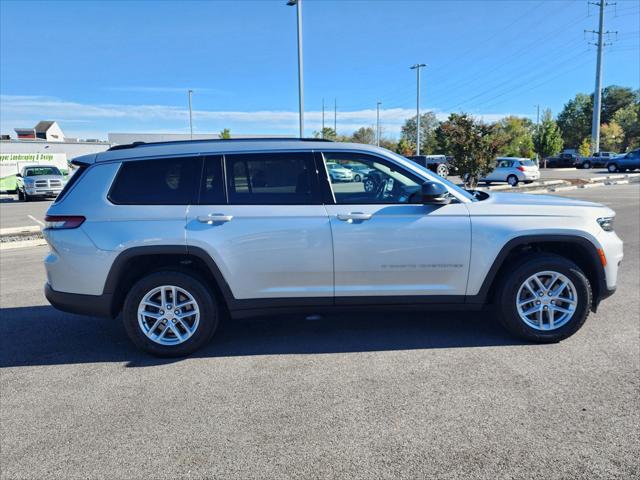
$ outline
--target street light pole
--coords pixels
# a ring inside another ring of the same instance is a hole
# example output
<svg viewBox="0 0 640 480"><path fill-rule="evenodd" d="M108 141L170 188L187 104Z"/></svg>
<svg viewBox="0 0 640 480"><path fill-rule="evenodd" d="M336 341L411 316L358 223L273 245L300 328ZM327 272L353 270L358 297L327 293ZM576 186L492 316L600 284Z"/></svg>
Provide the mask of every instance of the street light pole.
<svg viewBox="0 0 640 480"><path fill-rule="evenodd" d="M297 33L298 55L298 76L299 98L299 134L300 138L304 138L304 111L303 82L303 66L302 43L302 0L289 0L287 3L288 6L296 6L297 20Z"/></svg>
<svg viewBox="0 0 640 480"><path fill-rule="evenodd" d="M380 108L381 102L379 101L377 102L376 111L376 119L377 117L376 126L377 124L376 131L376 144L379 148L380 144Z"/></svg>
<svg viewBox="0 0 640 480"><path fill-rule="evenodd" d="M420 155L420 69L427 66L426 64L415 64L409 68L415 69L417 73L417 110L416 133L416 155Z"/></svg>
<svg viewBox="0 0 640 480"><path fill-rule="evenodd" d="M189 113L190 133L190 139L193 140L193 131L192 110L192 96L193 90L189 89L188 92Z"/></svg>
<svg viewBox="0 0 640 480"><path fill-rule="evenodd" d="M322 98L322 123L321 138L324 139L325 137L325 107L324 98Z"/></svg>

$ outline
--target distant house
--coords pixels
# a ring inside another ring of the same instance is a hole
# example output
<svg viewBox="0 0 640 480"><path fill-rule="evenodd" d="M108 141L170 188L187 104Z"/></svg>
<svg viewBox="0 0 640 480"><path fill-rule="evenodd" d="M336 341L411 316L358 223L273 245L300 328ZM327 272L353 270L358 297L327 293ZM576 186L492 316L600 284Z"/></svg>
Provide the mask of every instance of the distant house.
<svg viewBox="0 0 640 480"><path fill-rule="evenodd" d="M41 121L33 128L16 128L15 130L18 139L44 140L54 142L63 142L65 139L63 132L56 121Z"/></svg>

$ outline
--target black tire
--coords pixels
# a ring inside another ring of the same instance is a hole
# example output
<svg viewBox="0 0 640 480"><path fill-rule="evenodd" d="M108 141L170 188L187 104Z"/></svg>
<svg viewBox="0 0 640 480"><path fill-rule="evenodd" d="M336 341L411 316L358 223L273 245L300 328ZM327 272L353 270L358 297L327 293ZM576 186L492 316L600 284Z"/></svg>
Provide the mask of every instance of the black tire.
<svg viewBox="0 0 640 480"><path fill-rule="evenodd" d="M510 267L501 281L496 297L498 304L499 318L501 323L510 333L525 340L543 343L553 343L558 342L569 337L579 330L585 322L589 314L592 301L592 292L590 284L586 276L574 262L555 254L539 254L526 257L520 262ZM549 270L564 274L574 284L577 296L577 304L575 312L569 321L558 329L546 331L537 330L526 324L519 316L516 305L518 290L525 280L536 273Z"/></svg>
<svg viewBox="0 0 640 480"><path fill-rule="evenodd" d="M586 161L582 163L582 168L584 169L588 169L592 168L591 162L590 161Z"/></svg>
<svg viewBox="0 0 640 480"><path fill-rule="evenodd" d="M506 180L508 184L512 186L513 187L517 186L519 181L516 175L509 175Z"/></svg>
<svg viewBox="0 0 640 480"><path fill-rule="evenodd" d="M17 193L18 201L25 201L23 192L19 189L18 188Z"/></svg>
<svg viewBox="0 0 640 480"><path fill-rule="evenodd" d="M617 164L613 163L612 163L607 166L607 168L608 172L613 173L614 173L618 172L618 168Z"/></svg>
<svg viewBox="0 0 640 480"><path fill-rule="evenodd" d="M32 201L32 197L25 192L23 192L23 199L25 202L29 202Z"/></svg>
<svg viewBox="0 0 640 480"><path fill-rule="evenodd" d="M125 300L122 315L124 326L128 336L137 347L153 355L161 357L180 357L188 355L194 352L210 341L218 326L220 317L218 304L212 293L198 277L186 273L174 271L160 271L149 275L136 282L130 290ZM198 326L193 335L181 344L167 346L154 342L145 335L138 322L138 305L145 295L154 288L162 285L173 285L188 291L194 298L200 311L200 317Z"/></svg>
<svg viewBox="0 0 640 480"><path fill-rule="evenodd" d="M360 182L362 179L360 175L358 174L356 174L353 179L355 183L356 182Z"/></svg>

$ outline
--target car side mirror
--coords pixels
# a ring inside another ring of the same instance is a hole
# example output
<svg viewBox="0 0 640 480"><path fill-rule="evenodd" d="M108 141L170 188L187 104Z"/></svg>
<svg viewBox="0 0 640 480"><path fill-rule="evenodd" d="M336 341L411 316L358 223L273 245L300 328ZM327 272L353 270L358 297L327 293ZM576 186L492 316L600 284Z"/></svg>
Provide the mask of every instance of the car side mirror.
<svg viewBox="0 0 640 480"><path fill-rule="evenodd" d="M14 176L21 178L22 178L22 174L20 173L16 173L16 175Z"/></svg>
<svg viewBox="0 0 640 480"><path fill-rule="evenodd" d="M435 182L425 182L422 186L422 203L426 204L445 205L450 203L451 201L448 190L442 184Z"/></svg>

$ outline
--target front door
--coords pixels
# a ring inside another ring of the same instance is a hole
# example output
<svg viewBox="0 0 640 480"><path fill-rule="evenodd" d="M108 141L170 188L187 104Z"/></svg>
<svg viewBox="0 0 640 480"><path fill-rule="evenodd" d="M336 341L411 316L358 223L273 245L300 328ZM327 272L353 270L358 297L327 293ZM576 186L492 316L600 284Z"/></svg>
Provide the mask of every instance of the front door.
<svg viewBox="0 0 640 480"><path fill-rule="evenodd" d="M369 154L324 152L324 161L348 165L360 164L367 172L361 182L330 183L335 204L327 205L333 237L336 303L359 303L365 295L377 303L437 302L460 301L465 295L469 264L471 235L469 214L465 204L455 203L439 206L422 204L420 194L422 179L387 160Z"/></svg>
<svg viewBox="0 0 640 480"><path fill-rule="evenodd" d="M332 303L333 287L332 239L327 213L320 200L316 169L312 154L308 152L285 152L281 153L238 154L210 157L205 160L199 204L190 206L187 217L187 247L201 247L213 258L236 300L308 298L322 300L313 303Z"/></svg>

